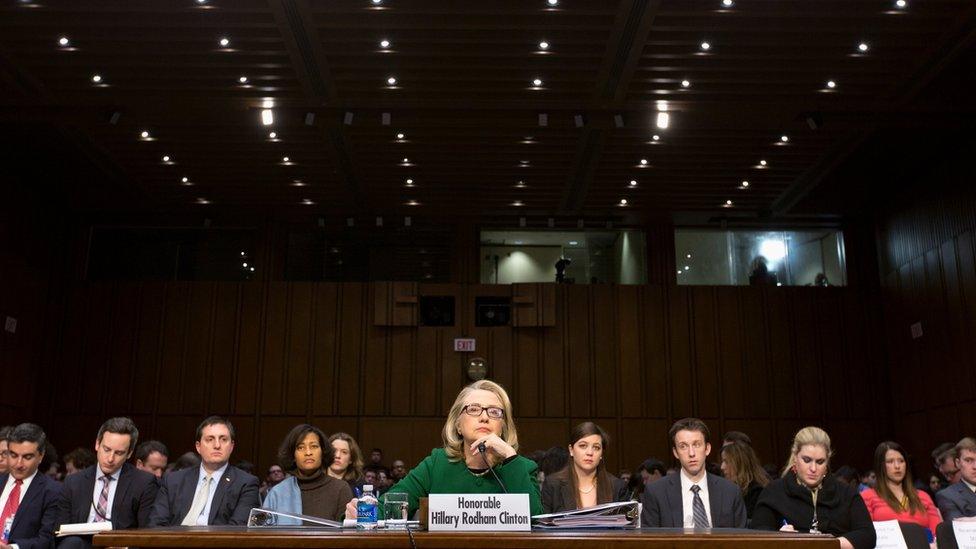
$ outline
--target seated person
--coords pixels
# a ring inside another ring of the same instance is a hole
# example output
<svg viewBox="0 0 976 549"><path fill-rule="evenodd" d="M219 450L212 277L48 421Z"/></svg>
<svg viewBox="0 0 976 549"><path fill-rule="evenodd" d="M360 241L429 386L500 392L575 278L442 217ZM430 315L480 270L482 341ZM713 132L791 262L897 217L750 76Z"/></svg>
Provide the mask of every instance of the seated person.
<svg viewBox="0 0 976 549"><path fill-rule="evenodd" d="M201 459L200 465L167 474L163 478L149 518L150 526L246 525L251 509L260 506L258 478L228 464L234 448L235 430L229 421L217 416L209 416L196 429L196 449Z"/></svg>
<svg viewBox="0 0 976 549"><path fill-rule="evenodd" d="M959 518L976 516L976 439L967 436L957 444L952 455L960 477L959 481L938 492L935 497L944 521L951 521Z"/></svg>
<svg viewBox="0 0 976 549"><path fill-rule="evenodd" d="M545 514L585 508L611 502L627 500L627 487L624 482L607 472L603 462L603 456L609 442L609 437L600 426L592 422L584 422L574 428L568 448L572 460L564 469L545 478L542 487L542 503Z"/></svg>
<svg viewBox="0 0 976 549"><path fill-rule="evenodd" d="M328 468L328 474L333 477L347 482L354 494L360 492L363 485L364 472L363 470L364 462L361 450L353 437L345 432L337 432L329 437L329 443L334 452L334 457Z"/></svg>
<svg viewBox="0 0 976 549"><path fill-rule="evenodd" d="M96 464L67 477L64 482L64 491L59 508L58 524L112 522L112 530L147 527L149 515L158 489L156 475L141 470L128 463L138 440L138 430L130 418L118 417L105 421L99 429L95 443ZM58 538L56 546L62 549L73 548L92 548L92 536L83 536L67 536Z"/></svg>
<svg viewBox="0 0 976 549"><path fill-rule="evenodd" d="M942 521L941 514L927 493L916 490L907 464L906 453L900 445L894 442L888 441L880 443L875 452L874 469L878 477L876 487L860 492L873 521L881 521L896 520L900 522L910 522L918 524L929 531L930 537L934 537L938 526Z"/></svg>
<svg viewBox="0 0 976 549"><path fill-rule="evenodd" d="M508 493L529 494L531 515L542 514L542 505L535 477L536 463L517 454L518 438L512 414L512 406L505 389L492 381L480 380L463 388L452 405L442 431L443 447L434 449L431 454L409 472L406 477L391 488L390 492L408 493L410 517L419 509L419 498L434 493L464 494L469 493L505 493L495 476L503 482ZM358 500L354 499L346 505L346 519L355 517ZM478 450L484 444L484 453Z"/></svg>
<svg viewBox="0 0 976 549"><path fill-rule="evenodd" d="M37 424L23 423L13 428L8 434L6 461L8 472L0 475L0 530L0 548L15 546L19 549L46 549L54 545L54 532L62 491L62 484L38 472L48 446L46 434ZM2 526L11 521L9 532Z"/></svg>
<svg viewBox="0 0 976 549"><path fill-rule="evenodd" d="M279 450L278 457L281 467L289 476L271 488L262 508L294 514L303 514L338 521L342 520L346 503L354 496L349 484L342 480L334 478L326 473L325 464L333 462L333 451L324 433L316 427L306 424L302 424L293 428L285 438ZM285 524L280 517L278 524Z"/></svg>
<svg viewBox="0 0 976 549"><path fill-rule="evenodd" d="M753 515L751 527L755 529L827 533L838 537L842 549L869 549L875 546L876 536L873 524L864 503L856 489L840 482L828 474L829 460L832 453L830 439L826 432L819 428L811 426L803 428L795 435L786 467L782 477L769 483L760 496Z"/></svg>
<svg viewBox="0 0 976 549"><path fill-rule="evenodd" d="M698 418L685 418L674 423L669 432L673 455L679 460L681 467L677 475L667 475L662 479L646 486L643 495L642 527L691 528L745 528L747 521L746 510L738 487L722 477L706 472L705 461L711 449L708 439L709 431L707 425Z"/></svg>
<svg viewBox="0 0 976 549"><path fill-rule="evenodd" d="M770 481L757 456L751 445L739 441L735 441L724 445L721 451L721 469L724 477L734 483L739 489L746 507L747 520L751 520L758 499L764 488Z"/></svg>

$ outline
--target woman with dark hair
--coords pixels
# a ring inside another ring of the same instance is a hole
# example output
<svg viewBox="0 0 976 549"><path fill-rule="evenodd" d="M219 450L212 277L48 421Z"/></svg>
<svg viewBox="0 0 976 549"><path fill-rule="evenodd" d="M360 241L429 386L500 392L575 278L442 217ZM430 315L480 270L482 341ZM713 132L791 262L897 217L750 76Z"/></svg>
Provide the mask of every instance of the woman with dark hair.
<svg viewBox="0 0 976 549"><path fill-rule="evenodd" d="M346 482L332 477L325 473L326 464L333 461L332 447L327 445L327 438L321 430L309 424L302 424L293 428L285 438L280 447L278 457L282 469L290 475L270 489L263 505L266 509L294 514L303 514L333 520L342 520L346 502L352 498L352 490Z"/></svg>
<svg viewBox="0 0 976 549"><path fill-rule="evenodd" d="M353 491L361 488L363 484L363 473L364 461L362 452L355 439L345 432L337 432L329 437L328 441L334 453L334 457L328 467L328 475L337 479L345 480Z"/></svg>
<svg viewBox="0 0 976 549"><path fill-rule="evenodd" d="M724 477L738 486L745 504L747 515L747 519L751 520L753 511L761 493L770 480L751 446L745 443L736 441L725 445L721 450L721 470Z"/></svg>
<svg viewBox="0 0 976 549"><path fill-rule="evenodd" d="M585 508L616 501L627 501L627 484L607 472L603 462L603 456L609 442L609 437L600 426L592 422L585 422L576 426L571 435L568 449L571 460L564 469L547 477L542 485L542 503L545 514Z"/></svg>
<svg viewBox="0 0 976 549"><path fill-rule="evenodd" d="M884 521L893 520L918 524L927 529L934 536L937 527L942 521L941 514L928 494L915 488L907 462L907 454L897 442L886 441L879 444L875 451L874 462L874 470L877 476L876 488L869 488L860 493L873 521Z"/></svg>

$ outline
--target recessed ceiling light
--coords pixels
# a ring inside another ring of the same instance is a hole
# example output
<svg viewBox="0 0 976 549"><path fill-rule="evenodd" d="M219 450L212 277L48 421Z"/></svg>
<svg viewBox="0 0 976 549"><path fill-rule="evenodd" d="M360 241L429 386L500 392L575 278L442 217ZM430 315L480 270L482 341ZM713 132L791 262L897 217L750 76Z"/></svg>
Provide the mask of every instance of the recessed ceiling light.
<svg viewBox="0 0 976 549"><path fill-rule="evenodd" d="M406 179L405 184L407 186L413 186L414 182L415 181L411 178L407 178L409 179Z"/></svg>
<svg viewBox="0 0 976 549"><path fill-rule="evenodd" d="M220 46L225 48L229 46L230 42L228 38L224 37L222 37L219 41Z"/></svg>
<svg viewBox="0 0 976 549"><path fill-rule="evenodd" d="M414 200L409 200L407 203L408 206L419 206L420 204L418 201Z"/></svg>
<svg viewBox="0 0 976 549"><path fill-rule="evenodd" d="M272 131L273 132L269 132L268 137L271 139L276 139L277 137L277 136L276 132Z"/></svg>
<svg viewBox="0 0 976 549"><path fill-rule="evenodd" d="M692 257L692 254L686 254L686 258L689 259L693 258Z"/></svg>
<svg viewBox="0 0 976 549"><path fill-rule="evenodd" d="M665 112L658 112L656 119L656 126L660 129L666 129L669 127L670 117L669 113Z"/></svg>
<svg viewBox="0 0 976 549"><path fill-rule="evenodd" d="M520 207L524 205L523 201L517 200L512 203L512 206ZM520 242L516 242L517 244Z"/></svg>
<svg viewBox="0 0 976 549"><path fill-rule="evenodd" d="M93 76L92 74L91 80L92 82L97 84L102 82L102 76L98 74L94 74Z"/></svg>
<svg viewBox="0 0 976 549"><path fill-rule="evenodd" d="M378 5L382 4L382 0L371 0L373 5Z"/></svg>
<svg viewBox="0 0 976 549"><path fill-rule="evenodd" d="M266 126L271 125L274 123L273 117L273 111L270 109L262 109L261 114L262 124Z"/></svg>
<svg viewBox="0 0 976 549"><path fill-rule="evenodd" d="M722 6L728 8L732 7L734 4L734 0L722 0Z"/></svg>
<svg viewBox="0 0 976 549"><path fill-rule="evenodd" d="M283 163L288 163L290 162L290 158L288 156L285 156L281 158Z"/></svg>
<svg viewBox="0 0 976 549"><path fill-rule="evenodd" d="M709 42L707 41L702 41L700 45L701 50L706 51L710 50L711 46Z"/></svg>
<svg viewBox="0 0 976 549"><path fill-rule="evenodd" d="M546 41L540 41L538 45L539 49L542 50L547 50L549 47L549 43Z"/></svg>
<svg viewBox="0 0 976 549"><path fill-rule="evenodd" d="M143 139L147 139L150 137L150 133L148 131L144 130L140 133L140 137Z"/></svg>
<svg viewBox="0 0 976 549"><path fill-rule="evenodd" d="M387 78L387 84L390 86L392 86L396 85L397 81L397 79L395 77L391 76Z"/></svg>
<svg viewBox="0 0 976 549"><path fill-rule="evenodd" d="M399 133L396 135L397 139L402 140L405 138L405 134L403 133Z"/></svg>
<svg viewBox="0 0 976 549"><path fill-rule="evenodd" d="M162 158L162 162L167 163L165 162L170 162L171 159L170 156L166 155L165 154Z"/></svg>
<svg viewBox="0 0 976 549"><path fill-rule="evenodd" d="M548 5L553 7L558 5L559 1L557 0L547 0L547 3Z"/></svg>
<svg viewBox="0 0 976 549"><path fill-rule="evenodd" d="M685 79L686 80L682 80L681 85L682 87L686 88L690 87L691 84L689 80Z"/></svg>
<svg viewBox="0 0 976 549"><path fill-rule="evenodd" d="M202 5L207 3L209 1L207 0L196 0L196 3Z"/></svg>
<svg viewBox="0 0 976 549"><path fill-rule="evenodd" d="M646 159L640 159L640 164L641 166L645 166L648 164L648 160Z"/></svg>
<svg viewBox="0 0 976 549"><path fill-rule="evenodd" d="M533 86L538 87L542 86L543 85L543 81L539 78L535 78L532 82Z"/></svg>
<svg viewBox="0 0 976 549"><path fill-rule="evenodd" d="M569 245L574 246L578 245L578 241L571 241L570 240Z"/></svg>
<svg viewBox="0 0 976 549"><path fill-rule="evenodd" d="M198 204L207 205L205 204L210 204L210 201L208 199L201 197L199 198L197 198L196 203Z"/></svg>
<svg viewBox="0 0 976 549"><path fill-rule="evenodd" d="M619 203L621 207L622 206L626 206L628 203L627 199L621 199Z"/></svg>
<svg viewBox="0 0 976 549"><path fill-rule="evenodd" d="M70 45L70 41L67 37L63 36L59 38L58 43L61 47L66 47Z"/></svg>
<svg viewBox="0 0 976 549"><path fill-rule="evenodd" d="M789 137L787 135L783 135L780 137L780 141L784 143L785 143L789 141Z"/></svg>
<svg viewBox="0 0 976 549"><path fill-rule="evenodd" d="M764 160L760 160L759 163L762 166L767 166L767 161L763 159Z"/></svg>
<svg viewBox="0 0 976 549"><path fill-rule="evenodd" d="M747 188L750 186L750 182L746 180L743 180L741 183L741 187L743 188Z"/></svg>
<svg viewBox="0 0 976 549"><path fill-rule="evenodd" d="M299 179L294 179L291 184L292 186L301 187L306 186L305 182Z"/></svg>
<svg viewBox="0 0 976 549"><path fill-rule="evenodd" d="M733 201L731 200L727 200L725 203L726 206L731 206L733 205Z"/></svg>
<svg viewBox="0 0 976 549"><path fill-rule="evenodd" d="M402 160L402 163L409 163L409 159L406 157L405 156Z"/></svg>
<svg viewBox="0 0 976 549"><path fill-rule="evenodd" d="M629 183L630 186L633 187L638 185L636 184L638 184L636 180L631 180Z"/></svg>
<svg viewBox="0 0 976 549"><path fill-rule="evenodd" d="M523 180L519 180L516 185L517 188L524 188L526 185L524 181Z"/></svg>
<svg viewBox="0 0 976 549"><path fill-rule="evenodd" d="M384 49L385 49L389 48L391 44L389 40L385 39L384 39L380 41L380 47Z"/></svg>
<svg viewBox="0 0 976 549"><path fill-rule="evenodd" d="M652 140L654 141L658 141L660 140L660 136L656 134L652 135Z"/></svg>
<svg viewBox="0 0 976 549"><path fill-rule="evenodd" d="M184 176L181 180L182 183L185 184L189 183L189 181L188 177Z"/></svg>
<svg viewBox="0 0 976 549"><path fill-rule="evenodd" d="M305 205L314 205L314 202L311 200L307 198L306 198L302 200L302 204Z"/></svg>
<svg viewBox="0 0 976 549"><path fill-rule="evenodd" d="M248 77L246 76L240 76L238 80L240 82L238 83L244 84L248 82Z"/></svg>
<svg viewBox="0 0 976 549"><path fill-rule="evenodd" d="M895 5L898 9L903 9L907 7L907 0L896 0Z"/></svg>
<svg viewBox="0 0 976 549"><path fill-rule="evenodd" d="M863 53L868 51L870 49L869 45L865 42L862 42L858 44L858 50Z"/></svg>
<svg viewBox="0 0 976 549"><path fill-rule="evenodd" d="M826 84L826 87L829 89L835 89L837 84L836 83L836 82L832 80L828 80Z"/></svg>

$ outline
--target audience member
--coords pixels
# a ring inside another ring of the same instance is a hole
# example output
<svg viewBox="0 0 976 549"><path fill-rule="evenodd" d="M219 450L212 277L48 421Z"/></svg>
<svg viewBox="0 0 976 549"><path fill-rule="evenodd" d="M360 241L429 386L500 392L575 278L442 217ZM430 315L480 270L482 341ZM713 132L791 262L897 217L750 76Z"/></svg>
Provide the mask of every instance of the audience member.
<svg viewBox="0 0 976 549"><path fill-rule="evenodd" d="M332 463L334 451L325 434L318 428L305 423L293 428L286 436L279 449L278 458L281 468L288 473L287 477L270 489L263 504L263 508L293 514L301 514L334 520L342 520L346 503L353 498L352 490L346 482L328 475L325 464ZM278 524L297 524L301 521L290 521L279 518Z"/></svg>
<svg viewBox="0 0 976 549"><path fill-rule="evenodd" d="M942 522L941 515L929 495L923 491L917 491L912 481L912 476L908 466L906 453L900 445L890 440L878 445L874 458L874 469L879 477L876 487L865 490L860 494L873 521L881 521L896 520L900 522L909 522L918 524L928 530L931 538L935 535L937 526Z"/></svg>
<svg viewBox="0 0 976 549"><path fill-rule="evenodd" d="M856 489L859 489L860 483L860 477L856 469L849 465L840 466L833 475L837 481Z"/></svg>
<svg viewBox="0 0 976 549"><path fill-rule="evenodd" d="M641 464L638 468L638 472L643 484L646 486L651 484L667 476L668 472L663 463L659 460L655 458L650 458L641 463Z"/></svg>
<svg viewBox="0 0 976 549"><path fill-rule="evenodd" d="M47 439L43 430L36 424L24 423L13 428L8 435L7 456L8 473L0 475L0 526L0 546L15 545L20 549L46 549L54 546L54 530L57 519L58 508L63 488L61 484L37 472L43 460ZM8 532L2 526L7 524L8 519L12 521Z"/></svg>
<svg viewBox="0 0 976 549"><path fill-rule="evenodd" d="M943 520L950 521L960 518L976 516L976 439L969 437L965 437L954 447L955 465L959 472L959 481L938 492L936 496L936 501L941 512Z"/></svg>
<svg viewBox="0 0 976 549"><path fill-rule="evenodd" d="M632 475L627 485L627 500L634 501L641 501L645 487L643 480L640 475Z"/></svg>
<svg viewBox="0 0 976 549"><path fill-rule="evenodd" d="M408 472L406 468L403 460L398 459L393 461L391 468L390 474L390 478L393 483L398 482L404 478Z"/></svg>
<svg viewBox="0 0 976 549"><path fill-rule="evenodd" d="M629 484L632 474L632 472L628 469L621 469L618 473L618 478L626 484Z"/></svg>
<svg viewBox="0 0 976 549"><path fill-rule="evenodd" d="M389 470L383 463L383 456L382 449L378 448L374 448L371 452L368 463L364 468L364 470L371 470L378 474L381 470L389 474Z"/></svg>
<svg viewBox="0 0 976 549"><path fill-rule="evenodd" d="M876 472L872 470L868 470L861 474L860 479L860 483L858 487L858 491L862 492L870 488L874 488L877 483L877 479Z"/></svg>
<svg viewBox="0 0 976 549"><path fill-rule="evenodd" d="M116 417L105 421L99 429L95 442L96 464L66 478L59 508L57 524L111 522L113 530L132 528L147 527L149 516L158 488L156 477L151 473L143 471L128 463L138 439L138 430L130 418ZM58 549L91 549L93 536L61 536L57 541Z"/></svg>
<svg viewBox="0 0 976 549"><path fill-rule="evenodd" d="M837 537L842 549L869 549L875 546L876 534L867 509L857 490L839 482L827 474L832 450L829 436L820 428L810 426L796 432L782 477L770 482L760 496L754 511L751 527L756 529L827 533Z"/></svg>
<svg viewBox="0 0 976 549"><path fill-rule="evenodd" d="M603 463L603 457L609 445L609 437L600 426L592 422L585 422L576 426L571 433L568 449L571 460L564 469L546 477L541 492L544 513L560 512L591 507L600 504L627 500L627 484L609 473Z"/></svg>
<svg viewBox="0 0 976 549"><path fill-rule="evenodd" d="M198 468L200 465L200 458L198 454L194 452L187 452L182 455L174 462L168 465L168 472L171 473L181 471L181 470Z"/></svg>
<svg viewBox="0 0 976 549"><path fill-rule="evenodd" d="M408 493L409 517L419 509L419 498L434 493L474 493L487 494L504 492L528 494L530 515L536 515L542 512L541 500L535 478L536 464L527 458L518 455L518 436L512 413L512 404L504 388L492 381L479 380L463 388L452 405L441 432L444 447L434 449L431 454L409 472L405 478L394 486L390 491ZM353 499L347 505L346 518L355 518L357 500Z"/></svg>
<svg viewBox="0 0 976 549"><path fill-rule="evenodd" d="M549 475L553 474L565 468L569 461L569 454L566 448L561 446L554 446L547 450L538 467L538 475L540 483L544 482L545 478Z"/></svg>
<svg viewBox="0 0 976 549"><path fill-rule="evenodd" d="M377 479L374 488L374 494L379 497L386 493L393 485L386 471L380 470L376 472Z"/></svg>
<svg viewBox="0 0 976 549"><path fill-rule="evenodd" d="M44 456L38 470L46 476L55 481L61 482L63 475L60 469L59 456L55 446L48 439L44 452Z"/></svg>
<svg viewBox="0 0 976 549"><path fill-rule="evenodd" d="M696 418L685 418L674 423L669 432L669 437L673 455L682 465L678 474L646 486L643 496L642 527L696 528L744 528L748 522L745 507L738 487L726 479L706 472L705 461L710 453L711 447L708 441L709 430L704 422Z"/></svg>
<svg viewBox="0 0 976 549"><path fill-rule="evenodd" d="M960 469L956 464L956 443L943 443L933 450L932 455L936 470L939 472L943 480L940 490L960 481Z"/></svg>
<svg viewBox="0 0 976 549"><path fill-rule="evenodd" d="M944 480L940 474L936 473L929 474L929 476L926 488L926 492L934 499L936 493L942 489L943 483Z"/></svg>
<svg viewBox="0 0 976 549"><path fill-rule="evenodd" d="M66 477L91 466L96 463L96 458L94 453L90 450L86 448L78 447L65 455L63 459L65 467L64 476Z"/></svg>
<svg viewBox="0 0 976 549"><path fill-rule="evenodd" d="M750 286L777 286L777 276L774 272L770 272L768 268L768 263L765 257L761 256L756 256L752 261L750 267L749 282Z"/></svg>
<svg viewBox="0 0 976 549"><path fill-rule="evenodd" d="M334 451L334 458L328 469L328 474L334 478L345 480L350 486L354 493L361 489L364 479L364 465L363 456L359 446L352 436L343 432L337 432L329 437L329 442Z"/></svg>
<svg viewBox="0 0 976 549"><path fill-rule="evenodd" d="M161 478L167 467L169 455L169 450L162 442L154 440L149 440L138 445L134 455L136 468L154 475L157 479Z"/></svg>
<svg viewBox="0 0 976 549"><path fill-rule="evenodd" d="M260 487L260 496L263 502L268 493L272 488L285 479L285 474L280 464L272 464L269 468L266 476Z"/></svg>
<svg viewBox="0 0 976 549"><path fill-rule="evenodd" d="M8 426L0 427L0 475L6 474L8 471L7 456L7 440L12 427Z"/></svg>
<svg viewBox="0 0 976 549"><path fill-rule="evenodd" d="M752 446L752 442L750 437L746 433L739 431L727 431L723 436L723 447L728 445L734 442L740 442L749 446Z"/></svg>
<svg viewBox="0 0 976 549"><path fill-rule="evenodd" d="M255 464L247 460L241 460L234 465L242 471L251 475L254 475L256 467Z"/></svg>
<svg viewBox="0 0 976 549"><path fill-rule="evenodd" d="M377 474L375 470L369 469L364 471L363 481L363 485L371 485L375 487L377 486L378 480Z"/></svg>
<svg viewBox="0 0 976 549"><path fill-rule="evenodd" d="M235 441L235 430L229 421L215 415L205 419L198 427L196 433L196 449L202 461L198 468L189 468L164 476L149 520L152 526L199 525L245 525L251 509L260 505L258 479L229 464Z"/></svg>
<svg viewBox="0 0 976 549"><path fill-rule="evenodd" d="M740 441L733 441L721 448L721 468L723 476L738 487L746 508L747 522L751 520L756 503L761 493L770 480L760 464L760 462L751 445Z"/></svg>

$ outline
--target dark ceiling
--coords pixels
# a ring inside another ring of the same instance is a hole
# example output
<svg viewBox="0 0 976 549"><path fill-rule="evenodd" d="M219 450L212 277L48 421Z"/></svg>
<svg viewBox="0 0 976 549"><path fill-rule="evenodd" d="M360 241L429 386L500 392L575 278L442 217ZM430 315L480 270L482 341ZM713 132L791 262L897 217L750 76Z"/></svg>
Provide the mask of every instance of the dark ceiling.
<svg viewBox="0 0 976 549"><path fill-rule="evenodd" d="M973 125L972 70L949 70L972 51L976 27L976 3L969 0L910 0L901 8L892 0L735 0L729 8L720 0L558 0L490 0L486 1L370 0L3 0L0 18L0 124L9 131L53 132L91 162L119 192L113 208L138 204L185 212L226 207L305 209L321 213L504 216L516 215L641 217L679 212L739 215L788 214L869 140L890 129L957 130ZM267 99L273 102L274 125L262 126L261 111ZM667 130L654 127L660 108L671 116Z"/></svg>

